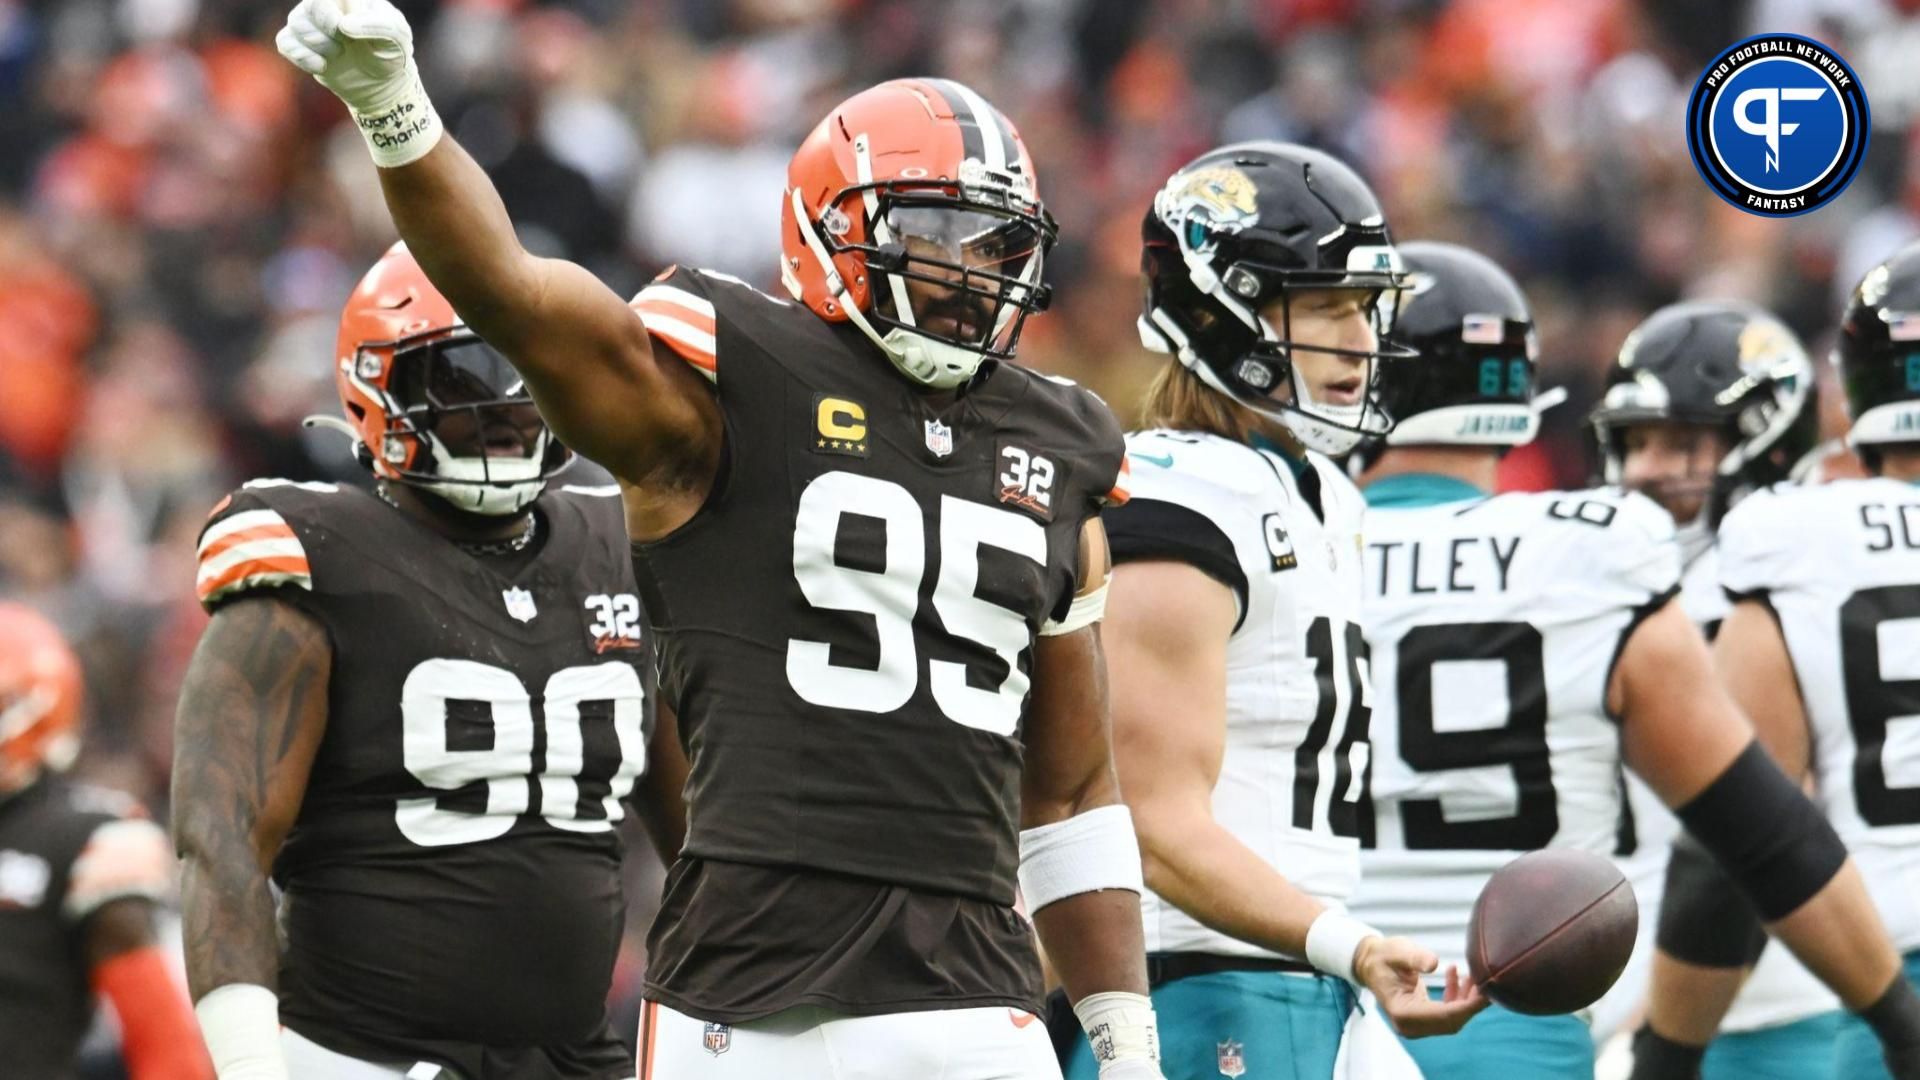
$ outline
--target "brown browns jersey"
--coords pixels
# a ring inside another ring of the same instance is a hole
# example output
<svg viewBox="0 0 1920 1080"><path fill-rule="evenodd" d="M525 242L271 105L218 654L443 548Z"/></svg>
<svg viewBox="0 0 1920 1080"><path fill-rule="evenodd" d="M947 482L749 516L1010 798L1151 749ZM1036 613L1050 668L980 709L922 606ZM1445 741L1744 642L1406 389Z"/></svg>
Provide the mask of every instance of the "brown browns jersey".
<svg viewBox="0 0 1920 1080"><path fill-rule="evenodd" d="M94 1017L95 999L86 962L84 932L89 918L109 902L130 897L163 902L171 892L172 851L163 833L128 796L47 775L17 794L0 798L0 1049L6 1058L0 1073L19 1080L62 1080L74 1074L75 1054Z"/></svg>
<svg viewBox="0 0 1920 1080"><path fill-rule="evenodd" d="M1081 528L1115 492L1123 462L1121 432L1103 402L1080 386L992 362L958 397L921 394L858 332L722 276L679 270L643 290L634 305L656 339L713 377L726 428L725 466L702 510L667 539L634 547L634 569L658 636L663 694L676 707L691 762L689 835L650 941L649 994L690 1015L731 1023L804 1002L859 1014L997 1003L1038 1008L1038 969L1027 924L1014 911L1024 724L1035 636L1066 613L1075 591Z"/></svg>
<svg viewBox="0 0 1920 1080"><path fill-rule="evenodd" d="M297 606L324 624L333 648L327 724L298 817L275 862L274 879L282 890L281 1016L286 1024L323 1046L358 1058L437 1061L466 1076L560 1076L610 1080L632 1075L631 1059L607 1028L605 1004L624 920L617 824L644 760L652 725L650 641L632 578L619 499L613 489L552 488L535 503L539 539L526 553L474 556L368 492L331 485L257 480L223 502L201 534L199 587L208 608L263 594Z"/></svg>

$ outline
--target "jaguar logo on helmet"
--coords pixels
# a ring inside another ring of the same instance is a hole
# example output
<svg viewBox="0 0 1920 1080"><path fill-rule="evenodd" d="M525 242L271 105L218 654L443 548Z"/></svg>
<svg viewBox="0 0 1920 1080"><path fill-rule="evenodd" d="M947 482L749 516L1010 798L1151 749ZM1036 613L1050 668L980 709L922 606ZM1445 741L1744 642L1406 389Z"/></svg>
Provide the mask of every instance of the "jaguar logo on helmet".
<svg viewBox="0 0 1920 1080"><path fill-rule="evenodd" d="M1189 251L1199 254L1209 253L1217 246L1219 235L1237 233L1259 222L1257 189L1252 179L1241 169L1231 166L1212 166L1174 175L1156 198L1156 212Z"/></svg>
<svg viewBox="0 0 1920 1080"><path fill-rule="evenodd" d="M1710 428L1722 433L1724 447L1711 470L1645 482L1645 490L1687 517L1681 524L1706 534L1745 492L1788 478L1795 461L1816 444L1818 421L1810 360L1795 334L1772 313L1744 301L1692 300L1668 305L1653 312L1629 333L1610 375L1602 401L1588 417L1606 483L1620 483L1627 478L1627 432L1646 424L1678 424Z"/></svg>
<svg viewBox="0 0 1920 1080"><path fill-rule="evenodd" d="M1295 144L1255 141L1219 147L1179 170L1161 188L1143 222L1143 271L1147 278L1147 300L1138 324L1145 346L1173 355L1206 386L1286 430L1303 448L1344 456L1363 440L1385 434L1393 424L1378 402L1377 364L1400 349L1382 341L1406 279L1375 195L1351 168L1321 151ZM1295 334L1295 301L1306 293L1337 289L1352 293L1369 335L1343 345L1318 324ZM1359 384L1313 386L1295 361L1303 354L1344 357L1343 366L1359 360Z"/></svg>

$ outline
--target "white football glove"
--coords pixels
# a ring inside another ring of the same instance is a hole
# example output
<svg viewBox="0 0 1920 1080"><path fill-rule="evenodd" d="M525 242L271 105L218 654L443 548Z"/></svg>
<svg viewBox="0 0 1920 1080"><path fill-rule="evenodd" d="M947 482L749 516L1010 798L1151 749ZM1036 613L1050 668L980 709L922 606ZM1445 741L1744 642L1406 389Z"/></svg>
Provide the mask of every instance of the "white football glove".
<svg viewBox="0 0 1920 1080"><path fill-rule="evenodd" d="M403 15L387 0L300 0L275 40L283 57L310 74L347 105L370 148L377 166L391 168L410 163L430 151L442 133L442 124L422 86L414 60L412 30Z"/></svg>

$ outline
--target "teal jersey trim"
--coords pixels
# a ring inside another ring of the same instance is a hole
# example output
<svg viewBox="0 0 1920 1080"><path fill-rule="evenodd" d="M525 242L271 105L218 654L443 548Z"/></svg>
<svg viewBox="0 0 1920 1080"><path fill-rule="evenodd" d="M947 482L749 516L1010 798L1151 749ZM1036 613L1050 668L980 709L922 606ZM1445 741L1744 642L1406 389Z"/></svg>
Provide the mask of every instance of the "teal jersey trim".
<svg viewBox="0 0 1920 1080"><path fill-rule="evenodd" d="M1437 474L1409 473L1384 477L1368 485L1363 491L1368 507L1391 508L1415 508L1485 498L1489 493L1470 483L1455 478Z"/></svg>
<svg viewBox="0 0 1920 1080"><path fill-rule="evenodd" d="M1297 457L1277 442L1263 435L1256 433L1251 436L1251 445L1257 449L1268 451L1279 457L1288 465L1297 481L1302 477L1309 467L1304 457Z"/></svg>

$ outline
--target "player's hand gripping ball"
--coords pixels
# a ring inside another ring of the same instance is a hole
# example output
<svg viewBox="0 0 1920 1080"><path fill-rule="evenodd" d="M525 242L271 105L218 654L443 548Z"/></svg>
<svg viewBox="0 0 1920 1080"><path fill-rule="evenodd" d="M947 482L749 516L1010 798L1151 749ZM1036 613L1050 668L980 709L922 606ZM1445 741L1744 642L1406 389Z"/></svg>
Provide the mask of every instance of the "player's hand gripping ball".
<svg viewBox="0 0 1920 1080"><path fill-rule="evenodd" d="M1501 869L1487 882L1473 908L1467 935L1467 957L1472 978L1495 1003L1527 1015L1567 1014L1593 1004L1612 986L1628 962L1638 927L1638 905L1630 884L1610 860L1586 852L1551 849L1527 853Z"/></svg>

